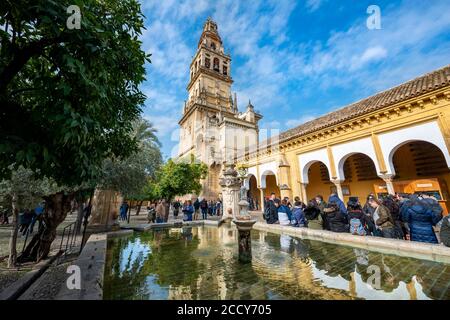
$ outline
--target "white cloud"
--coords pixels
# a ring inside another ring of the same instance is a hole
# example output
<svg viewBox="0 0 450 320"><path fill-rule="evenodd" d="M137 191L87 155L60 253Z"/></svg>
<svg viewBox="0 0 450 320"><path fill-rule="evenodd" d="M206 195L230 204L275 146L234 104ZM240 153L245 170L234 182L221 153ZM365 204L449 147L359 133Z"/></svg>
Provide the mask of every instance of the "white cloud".
<svg viewBox="0 0 450 320"><path fill-rule="evenodd" d="M299 118L293 119L286 121L286 126L290 128L291 128L295 127L312 120L316 118L316 116L310 115L304 115Z"/></svg>
<svg viewBox="0 0 450 320"><path fill-rule="evenodd" d="M307 0L305 4L305 6L309 12L313 12L319 9L320 7L324 2L324 0Z"/></svg>

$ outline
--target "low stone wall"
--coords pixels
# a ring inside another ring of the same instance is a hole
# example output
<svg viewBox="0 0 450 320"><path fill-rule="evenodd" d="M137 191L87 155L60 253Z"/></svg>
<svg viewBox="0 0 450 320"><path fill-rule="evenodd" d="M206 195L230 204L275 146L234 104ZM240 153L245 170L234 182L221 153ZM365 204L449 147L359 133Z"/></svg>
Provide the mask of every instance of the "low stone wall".
<svg viewBox="0 0 450 320"><path fill-rule="evenodd" d="M339 233L323 230L317 230L305 228L299 228L287 226L283 226L276 224L268 224L259 222L254 225L254 229L257 230L290 235L296 237L326 242L339 245L343 245L360 248L383 253L392 254L405 257L409 257L439 262L450 263L450 248L436 244L429 244L417 242L368 236L357 236L346 233Z"/></svg>

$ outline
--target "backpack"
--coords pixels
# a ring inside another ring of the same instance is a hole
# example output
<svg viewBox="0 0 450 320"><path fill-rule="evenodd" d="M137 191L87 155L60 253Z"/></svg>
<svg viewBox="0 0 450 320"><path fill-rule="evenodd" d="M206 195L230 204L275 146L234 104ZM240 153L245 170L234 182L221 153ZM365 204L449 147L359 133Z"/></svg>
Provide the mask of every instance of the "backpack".
<svg viewBox="0 0 450 320"><path fill-rule="evenodd" d="M270 219L270 203L266 203L268 204L265 206L263 217L266 221Z"/></svg>
<svg viewBox="0 0 450 320"><path fill-rule="evenodd" d="M354 235L358 235L362 236L366 235L366 232L363 225L360 220L361 219L353 218L350 221L350 233Z"/></svg>
<svg viewBox="0 0 450 320"><path fill-rule="evenodd" d="M308 220L313 220L317 219L320 213L320 209L315 206L308 205L303 211L304 213L305 218Z"/></svg>

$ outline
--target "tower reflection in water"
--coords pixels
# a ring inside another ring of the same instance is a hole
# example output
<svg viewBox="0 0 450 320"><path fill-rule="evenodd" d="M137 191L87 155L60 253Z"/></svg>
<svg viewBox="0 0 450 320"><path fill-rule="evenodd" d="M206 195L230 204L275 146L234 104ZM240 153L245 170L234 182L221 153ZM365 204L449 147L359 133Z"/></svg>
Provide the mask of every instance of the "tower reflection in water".
<svg viewBox="0 0 450 320"><path fill-rule="evenodd" d="M252 262L248 264L238 263L238 236L236 228L230 225L224 225L218 228L204 226L160 229L144 233L138 233L131 237L112 239L108 245L104 284L104 299L391 299L450 299L450 265L427 261L384 254L358 249L252 230ZM380 274L379 279L374 281L374 270Z"/></svg>

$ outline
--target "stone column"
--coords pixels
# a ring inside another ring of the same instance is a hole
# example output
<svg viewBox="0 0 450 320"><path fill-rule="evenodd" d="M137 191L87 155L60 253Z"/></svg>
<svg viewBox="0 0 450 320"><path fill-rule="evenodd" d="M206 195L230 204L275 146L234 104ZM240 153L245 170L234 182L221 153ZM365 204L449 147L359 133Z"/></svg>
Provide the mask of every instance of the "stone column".
<svg viewBox="0 0 450 320"><path fill-rule="evenodd" d="M263 212L264 212L265 206L264 208L265 198L265 188L259 188L261 194L260 207Z"/></svg>
<svg viewBox="0 0 450 320"><path fill-rule="evenodd" d="M288 185L287 184L283 184L279 186L281 199L288 197L292 200L292 192Z"/></svg>
<svg viewBox="0 0 450 320"><path fill-rule="evenodd" d="M342 180L332 180L333 183L336 187L338 197L343 201L344 201L344 197L341 184L342 182Z"/></svg>
<svg viewBox="0 0 450 320"><path fill-rule="evenodd" d="M300 183L301 194L300 197L301 195L301 199L306 205L308 202L308 198L306 190L306 186L309 184L305 183Z"/></svg>
<svg viewBox="0 0 450 320"><path fill-rule="evenodd" d="M394 175L390 174L384 174L386 175L382 175L378 176L386 183L387 190L389 194L394 195L395 193L394 187L393 184Z"/></svg>
<svg viewBox="0 0 450 320"><path fill-rule="evenodd" d="M222 189L223 205L223 219L232 218L239 214L239 194L241 183L237 176L237 172L234 168L234 164L225 164L223 173L222 171L222 176L219 181L219 183ZM231 214L229 213L231 209Z"/></svg>

